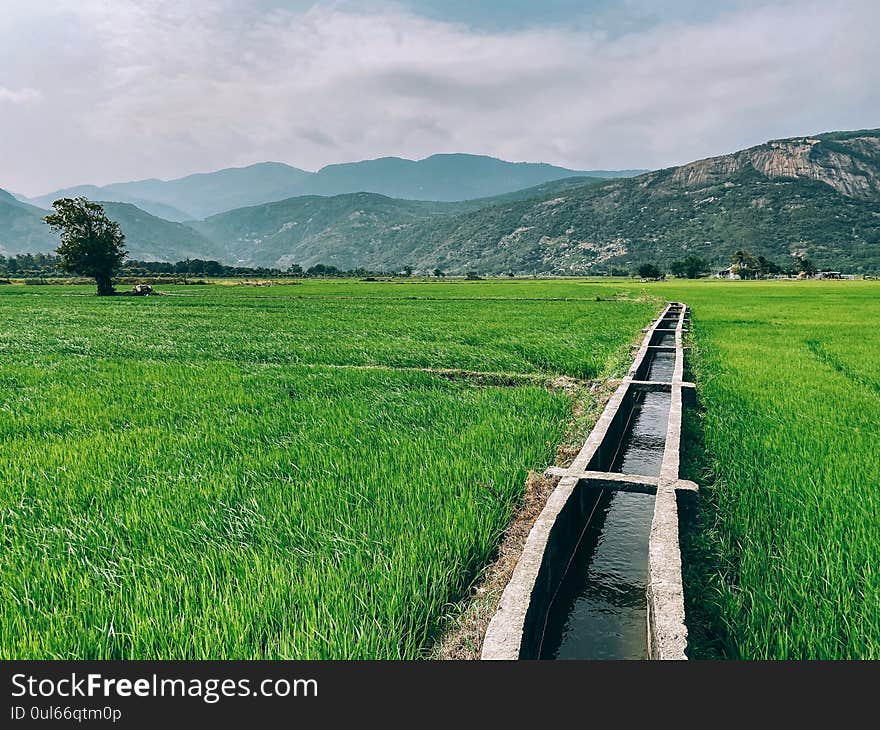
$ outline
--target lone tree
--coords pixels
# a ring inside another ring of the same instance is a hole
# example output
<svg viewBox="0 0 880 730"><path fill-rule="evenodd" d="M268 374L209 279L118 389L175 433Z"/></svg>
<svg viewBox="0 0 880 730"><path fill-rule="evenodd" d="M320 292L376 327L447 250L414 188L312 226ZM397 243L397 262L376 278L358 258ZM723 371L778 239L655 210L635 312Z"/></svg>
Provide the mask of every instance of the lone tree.
<svg viewBox="0 0 880 730"><path fill-rule="evenodd" d="M637 272L640 277L644 279L660 279L663 275L659 268L655 264L649 263L642 263L637 267Z"/></svg>
<svg viewBox="0 0 880 730"><path fill-rule="evenodd" d="M52 204L55 211L45 217L45 221L54 231L60 231L61 243L56 251L60 259L59 265L64 271L95 278L99 297L116 293L112 284L112 276L119 269L127 254L124 245L124 236L118 223L108 219L102 206L83 197L58 199Z"/></svg>

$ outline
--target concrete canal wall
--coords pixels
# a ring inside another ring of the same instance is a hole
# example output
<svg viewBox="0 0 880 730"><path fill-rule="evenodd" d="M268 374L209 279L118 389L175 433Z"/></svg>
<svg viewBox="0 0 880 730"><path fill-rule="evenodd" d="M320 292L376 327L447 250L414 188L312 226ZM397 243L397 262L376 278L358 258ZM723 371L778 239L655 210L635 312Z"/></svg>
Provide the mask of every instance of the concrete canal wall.
<svg viewBox="0 0 880 730"><path fill-rule="evenodd" d="M678 526L677 492L697 489L695 484L678 479L683 391L694 387L683 381L684 357L682 337L687 321L687 306L671 302L647 330L628 373L619 384L571 466L547 471L561 478L529 534L521 556L490 623L483 644L482 659L531 659L547 654L542 647L552 606L603 492L638 492L654 496L645 581L646 621L644 655L656 659L686 659L687 630L685 625ZM650 473L631 472L634 467ZM605 527L614 528L613 519Z"/></svg>

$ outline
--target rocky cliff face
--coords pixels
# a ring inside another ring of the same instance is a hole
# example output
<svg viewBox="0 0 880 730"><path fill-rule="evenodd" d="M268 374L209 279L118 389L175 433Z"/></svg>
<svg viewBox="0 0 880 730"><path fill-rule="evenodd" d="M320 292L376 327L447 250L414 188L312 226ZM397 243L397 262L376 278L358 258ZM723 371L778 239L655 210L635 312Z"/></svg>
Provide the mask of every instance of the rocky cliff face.
<svg viewBox="0 0 880 730"><path fill-rule="evenodd" d="M771 180L784 179L799 179L823 182L845 196L865 201L880 201L880 130L850 133L854 136L832 134L772 141L740 152L693 162L674 169L671 176L671 181L685 188L698 188L717 184L734 175L752 170ZM647 187L661 180L661 173L652 173L643 177Z"/></svg>

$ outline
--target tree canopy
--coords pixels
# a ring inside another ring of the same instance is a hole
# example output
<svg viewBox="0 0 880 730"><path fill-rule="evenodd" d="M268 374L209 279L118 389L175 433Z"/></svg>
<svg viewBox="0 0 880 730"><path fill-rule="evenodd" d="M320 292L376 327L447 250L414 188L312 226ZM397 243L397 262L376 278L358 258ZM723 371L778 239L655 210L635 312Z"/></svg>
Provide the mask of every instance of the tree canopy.
<svg viewBox="0 0 880 730"><path fill-rule="evenodd" d="M814 263L809 258L802 256L797 258L797 262L798 270L806 276L811 276L816 275L817 269Z"/></svg>
<svg viewBox="0 0 880 730"><path fill-rule="evenodd" d="M655 264L646 262L639 265L637 271L639 276L645 279L660 279L663 275L659 268Z"/></svg>
<svg viewBox="0 0 880 730"><path fill-rule="evenodd" d="M669 268L675 277L694 279L698 278L707 272L709 268L709 264L703 259L697 256L689 255L685 259L673 261Z"/></svg>
<svg viewBox="0 0 880 730"><path fill-rule="evenodd" d="M118 223L109 219L101 205L90 201L83 197L57 199L53 204L54 212L47 215L44 220L54 230L60 232L61 242L56 251L59 257L58 265L62 270L84 276L95 277L98 295L113 295L112 276L121 266L127 254L124 245L125 238Z"/></svg>
<svg viewBox="0 0 880 730"><path fill-rule="evenodd" d="M761 272L761 267L759 262L754 255L747 251L742 250L738 250L732 255L731 266L731 271L735 274L739 275L741 279L753 279L758 277Z"/></svg>

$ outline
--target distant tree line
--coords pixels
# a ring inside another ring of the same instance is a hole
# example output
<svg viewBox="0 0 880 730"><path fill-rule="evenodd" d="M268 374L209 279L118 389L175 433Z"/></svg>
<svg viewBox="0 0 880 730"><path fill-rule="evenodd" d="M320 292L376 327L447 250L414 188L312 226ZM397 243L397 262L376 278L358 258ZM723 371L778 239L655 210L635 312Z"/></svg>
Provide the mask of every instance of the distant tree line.
<svg viewBox="0 0 880 730"><path fill-rule="evenodd" d="M287 277L301 278L344 277L378 275L392 275L387 272L379 272L363 268L341 269L335 266L318 263L306 269L299 265L293 264L284 269L275 267L249 267L225 265L215 260L188 259L173 263L167 262L145 262L132 260L125 263L121 272L125 275L183 275L213 277Z"/></svg>
<svg viewBox="0 0 880 730"><path fill-rule="evenodd" d="M756 256L746 250L737 250L732 256L728 267L731 273L743 279L760 279L772 276L794 276L801 274L812 276L817 273L817 268L809 258L801 256L792 257L781 265L760 255ZM666 269L653 262L642 262L632 271L619 267L611 268L611 276L638 276L645 279L662 279L669 273L678 278L696 279L711 273L711 263L696 256L689 256L683 259L673 261Z"/></svg>
<svg viewBox="0 0 880 730"><path fill-rule="evenodd" d="M395 275L387 272L379 272L361 268L343 270L331 265L317 264L304 270L300 265L292 265L286 268L230 266L214 260L190 259L174 262L159 262L128 259L117 269L117 276L127 277L152 276L252 278L263 277L294 277L298 278L388 276ZM51 254L19 254L7 257L0 255L0 275L19 278L72 277L77 275L61 268L61 257Z"/></svg>
<svg viewBox="0 0 880 730"><path fill-rule="evenodd" d="M127 260L118 269L117 277L151 277L262 278L281 277L304 278L332 278L378 276L387 277L398 276L407 277L413 274L411 267L403 267L400 271L388 272L358 268L345 270L331 265L317 264L305 269L295 264L283 269L275 267L251 267L226 265L214 260L188 259L175 262ZM761 256L755 256L747 251L736 251L731 260L730 270L745 280L778 275L794 276L802 272L807 276L813 276L818 269L807 257L797 257L782 266ZM62 269L60 257L52 254L27 253L7 257L0 254L0 276L19 278L69 278L77 275ZM616 266L606 272L612 276L636 276L647 279L660 279L670 274L676 277L694 279L709 275L713 270L707 261L695 256L690 256L674 261L666 267L650 262L643 262L632 269ZM478 279L482 276L474 271L468 271L465 278ZM436 268L432 273L434 277L443 278L446 273ZM512 270L504 274L510 278L515 275Z"/></svg>
<svg viewBox="0 0 880 730"><path fill-rule="evenodd" d="M61 271L55 267L59 261L57 256L38 253L39 254L19 254L8 257L0 255L0 275L20 277L43 276Z"/></svg>

